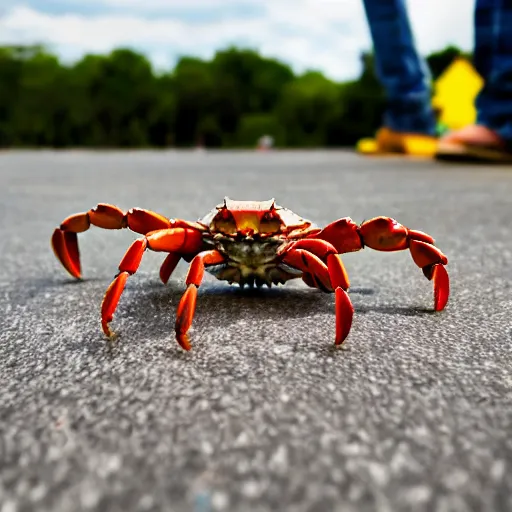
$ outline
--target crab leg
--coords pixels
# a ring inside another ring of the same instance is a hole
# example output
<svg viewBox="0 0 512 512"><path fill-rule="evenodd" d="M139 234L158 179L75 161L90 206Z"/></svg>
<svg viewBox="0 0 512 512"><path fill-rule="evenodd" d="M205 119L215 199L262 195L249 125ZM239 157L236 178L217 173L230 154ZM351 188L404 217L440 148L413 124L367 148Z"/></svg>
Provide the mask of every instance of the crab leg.
<svg viewBox="0 0 512 512"><path fill-rule="evenodd" d="M318 285L316 286L326 291L334 290L335 296L336 331L335 336L335 345L341 345L349 334L352 324L354 309L347 292L350 285L347 273L340 256L331 244L321 240L308 239L293 243L283 258L283 262L301 270ZM327 264L323 262L320 256L326 259Z"/></svg>
<svg viewBox="0 0 512 512"><path fill-rule="evenodd" d="M433 281L434 295L434 310L439 311L443 310L448 301L450 284L448 274L444 267L448 262L447 258L435 245L434 239L429 235L420 231L409 229L391 218L382 216L365 221L359 226L349 218L343 218L332 223L313 236L327 241L334 246L339 253L357 251L366 246L375 250L389 252L409 249L414 262L421 268L426 278Z"/></svg>
<svg viewBox="0 0 512 512"><path fill-rule="evenodd" d="M109 324L112 320L119 301L129 276L135 274L139 267L144 253L147 250L170 252L173 256L172 260L179 259L180 253L197 253L202 245L201 233L193 229L177 228L170 228L151 232L145 236L134 241L125 254L119 265L119 272L106 291L101 308L102 328L106 336L111 338L115 336L114 332L110 329ZM169 270L170 264L165 268L166 275Z"/></svg>
<svg viewBox="0 0 512 512"><path fill-rule="evenodd" d="M359 233L365 245L378 251L396 251L409 249L413 260L429 280L433 280L434 288L434 310L439 311L445 308L449 295L449 277L444 267L448 262L447 257L434 245L435 241L431 236L423 232L409 229L390 217L376 217L360 225Z"/></svg>
<svg viewBox="0 0 512 512"><path fill-rule="evenodd" d="M224 256L216 250L209 250L197 254L192 260L187 274L186 281L187 288L182 297L177 308L175 328L176 335L176 339L180 346L187 351L191 349L191 345L187 333L191 326L195 312L197 299L197 291L202 282L205 271L205 266L218 264L225 261Z"/></svg>
<svg viewBox="0 0 512 512"><path fill-rule="evenodd" d="M331 254L337 254L337 252L333 245L324 240L312 238L308 238L292 242L279 251L278 254L284 253L292 249L304 249L312 253L319 258L322 262L327 263L327 257ZM315 275L309 272L304 272L302 278L305 283L310 287L322 289L324 291L334 291L329 283L326 287L325 279L323 282L319 282ZM347 283L347 289L349 286L348 276L346 273L344 277Z"/></svg>
<svg viewBox="0 0 512 512"><path fill-rule="evenodd" d="M94 208L86 212L74 214L66 218L59 227L54 230L51 240L52 247L57 258L68 272L77 279L81 279L81 268L77 234L87 231L93 225L105 229L122 229L127 228L133 231L144 235L152 231L174 227L199 227L194 223L177 220L171 220L155 212L138 208L133 208L125 212L116 206L104 203L100 203Z"/></svg>
<svg viewBox="0 0 512 512"><path fill-rule="evenodd" d="M175 269L181 258L181 255L177 253L169 253L163 262L160 268L160 272L159 273L161 281L165 284L167 283L172 273Z"/></svg>

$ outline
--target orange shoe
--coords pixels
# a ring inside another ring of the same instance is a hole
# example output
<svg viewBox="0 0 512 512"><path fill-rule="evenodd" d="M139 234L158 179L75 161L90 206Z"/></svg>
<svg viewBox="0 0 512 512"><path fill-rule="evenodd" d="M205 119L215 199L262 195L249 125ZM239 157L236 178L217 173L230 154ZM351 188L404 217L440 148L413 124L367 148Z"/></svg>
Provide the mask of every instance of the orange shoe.
<svg viewBox="0 0 512 512"><path fill-rule="evenodd" d="M362 153L380 155L397 155L426 156L431 157L435 154L437 147L437 137L415 133L401 132L397 132L386 127L382 127L377 131L375 139L364 139L358 142L358 151Z"/></svg>
<svg viewBox="0 0 512 512"><path fill-rule="evenodd" d="M472 162L479 162L512 163L512 150L506 146L505 142L493 131L482 125L470 125L459 130L444 136L439 139L435 159L442 160Z"/></svg>

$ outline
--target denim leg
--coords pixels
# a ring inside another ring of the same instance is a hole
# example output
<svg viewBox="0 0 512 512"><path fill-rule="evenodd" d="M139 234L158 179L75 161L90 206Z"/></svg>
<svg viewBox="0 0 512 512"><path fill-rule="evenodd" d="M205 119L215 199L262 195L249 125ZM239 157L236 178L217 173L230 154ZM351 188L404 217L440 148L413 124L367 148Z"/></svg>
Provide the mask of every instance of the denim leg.
<svg viewBox="0 0 512 512"><path fill-rule="evenodd" d="M431 104L430 72L425 61L419 54L416 48L405 3L405 0L363 0L370 31L372 37L376 62L376 72L386 92L388 104L384 120L385 125L394 130L430 134L435 134L436 121Z"/></svg>
<svg viewBox="0 0 512 512"><path fill-rule="evenodd" d="M484 125L498 133L506 142L512 146L512 0L476 0L474 17L475 27L474 65L483 78L485 83L476 100L477 116L477 123Z"/></svg>

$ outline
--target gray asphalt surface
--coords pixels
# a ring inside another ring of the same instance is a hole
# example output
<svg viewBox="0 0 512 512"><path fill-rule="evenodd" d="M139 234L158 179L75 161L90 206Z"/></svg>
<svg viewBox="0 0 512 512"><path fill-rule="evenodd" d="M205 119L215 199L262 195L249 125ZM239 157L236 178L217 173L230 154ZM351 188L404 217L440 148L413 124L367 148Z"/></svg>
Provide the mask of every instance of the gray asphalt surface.
<svg viewBox="0 0 512 512"><path fill-rule="evenodd" d="M209 511L487 511L512 511L512 168L486 168L394 159L367 159L345 152L241 153L108 152L95 154L78 151L0 154L0 511ZM108 201L126 209L139 205L170 216L196 220L226 196L241 199L271 199L323 225L345 215L359 222L377 215L389 215L412 228L429 232L448 257L453 294L445 312L432 314L432 289L407 252L381 253L367 249L344 257L351 280L355 319L345 350L333 350L334 330L333 297L296 282L261 293L244 293L207 275L199 296L190 354L180 350L173 337L175 310L184 288L185 262L181 262L167 287L157 279L162 254L146 253L138 274L130 278L112 326L121 334L116 345L105 343L99 323L99 305L127 247L137 234L93 229L79 236L85 282L73 282L54 258L49 242L53 230L66 216Z"/></svg>

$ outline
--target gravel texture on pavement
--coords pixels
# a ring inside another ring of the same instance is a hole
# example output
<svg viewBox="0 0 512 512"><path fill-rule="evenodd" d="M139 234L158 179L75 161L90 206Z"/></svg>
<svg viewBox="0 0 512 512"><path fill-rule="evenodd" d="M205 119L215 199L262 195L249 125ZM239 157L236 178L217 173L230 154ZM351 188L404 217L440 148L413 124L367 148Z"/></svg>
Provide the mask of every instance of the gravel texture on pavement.
<svg viewBox="0 0 512 512"><path fill-rule="evenodd" d="M0 154L0 512L151 511L184 512L237 511L422 512L511 511L512 501L512 168L453 165L399 158L363 158L349 152L127 152L4 152ZM136 233L93 228L79 236L84 282L74 282L54 258L49 241L53 230L67 216L107 201L126 209L139 206L173 217L197 220L226 196L236 199L275 199L278 203L322 225L348 215L357 222L385 214L410 227L430 233L448 258L452 293L446 311L433 313L432 288L407 252L385 253L368 249L343 256L351 281L355 318L345 349L334 349L334 296L308 288L300 281L256 292L241 291L208 275L199 293L197 312L191 332L192 352L184 353L174 341L175 308L185 288L186 263L182 261L166 287L157 278L162 254L146 252L138 273L130 278L112 325L121 335L115 345L104 341L98 314L103 295Z"/></svg>

